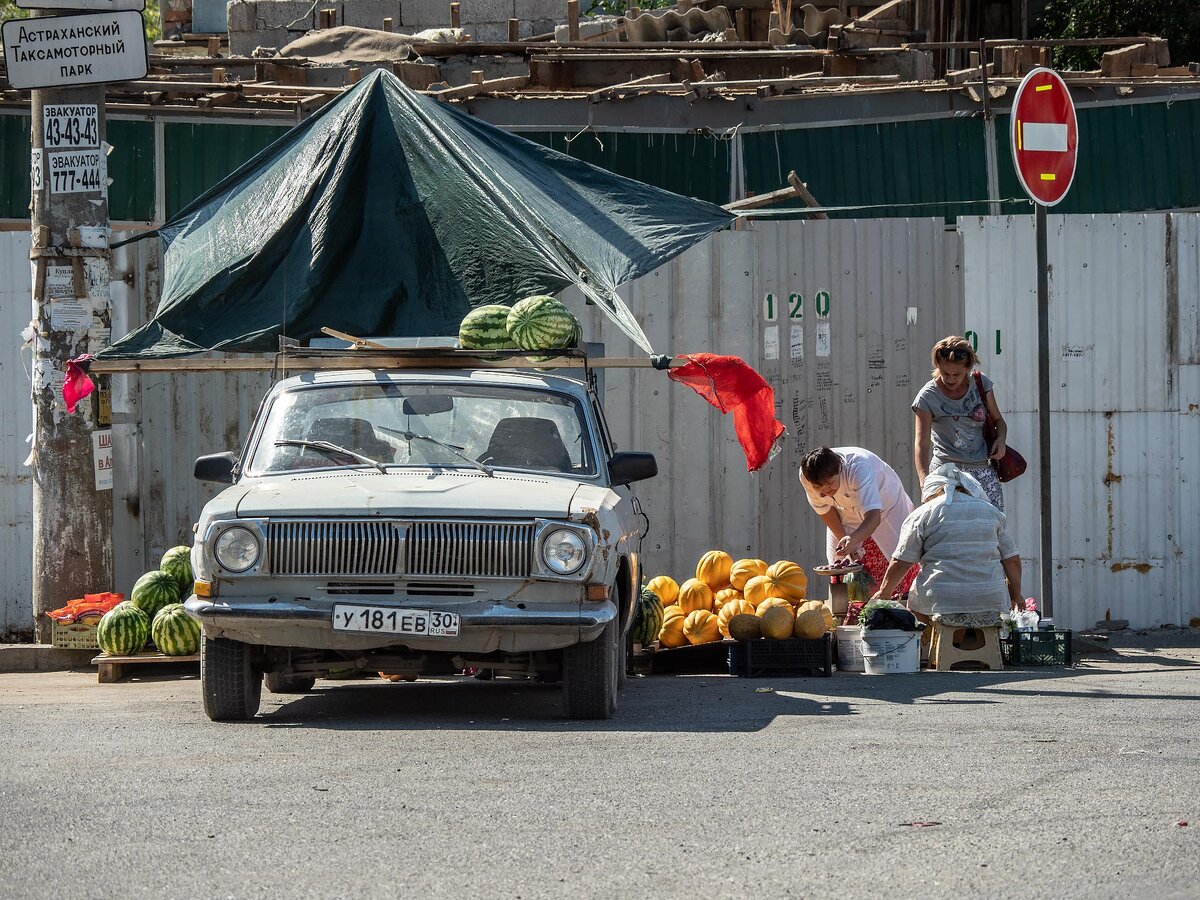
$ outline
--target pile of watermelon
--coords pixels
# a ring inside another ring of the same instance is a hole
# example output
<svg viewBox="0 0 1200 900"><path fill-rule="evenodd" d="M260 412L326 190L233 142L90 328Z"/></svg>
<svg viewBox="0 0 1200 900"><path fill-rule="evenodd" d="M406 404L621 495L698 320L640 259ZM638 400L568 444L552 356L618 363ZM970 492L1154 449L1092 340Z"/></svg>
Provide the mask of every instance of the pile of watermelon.
<svg viewBox="0 0 1200 900"><path fill-rule="evenodd" d="M471 350L508 350L517 349L542 351L567 349L576 346L582 338L582 329L578 320L561 302L550 296L538 295L520 301L511 307L496 304L477 307L465 316L460 325L459 348ZM529 357L538 361L551 360L552 356Z"/></svg>
<svg viewBox="0 0 1200 900"><path fill-rule="evenodd" d="M200 641L200 625L186 611L180 600L192 594L193 574L190 561L190 547L178 546L167 551L160 560L160 569L144 574L135 582L129 599L118 604L103 616L98 625L97 640L101 649L110 656L125 656L140 653L150 639L162 654L170 656L183 656L197 653Z"/></svg>

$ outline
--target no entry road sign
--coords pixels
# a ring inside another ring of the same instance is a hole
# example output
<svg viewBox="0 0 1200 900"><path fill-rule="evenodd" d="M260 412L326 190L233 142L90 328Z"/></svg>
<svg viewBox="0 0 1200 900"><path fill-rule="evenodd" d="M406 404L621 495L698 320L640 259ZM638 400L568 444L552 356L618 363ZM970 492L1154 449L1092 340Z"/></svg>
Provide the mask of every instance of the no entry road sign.
<svg viewBox="0 0 1200 900"><path fill-rule="evenodd" d="M1025 190L1034 201L1045 206L1053 206L1062 200L1072 183L1076 165L1078 141L1077 119L1068 88L1062 78L1050 69L1036 68L1024 78L1017 90L1011 113L1011 144L1015 169Z"/></svg>

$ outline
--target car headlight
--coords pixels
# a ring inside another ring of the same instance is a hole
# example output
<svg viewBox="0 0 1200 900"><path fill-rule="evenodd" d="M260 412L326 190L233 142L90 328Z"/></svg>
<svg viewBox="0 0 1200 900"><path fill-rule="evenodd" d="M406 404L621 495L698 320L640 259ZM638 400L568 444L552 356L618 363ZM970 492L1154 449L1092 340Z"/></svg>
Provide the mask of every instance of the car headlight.
<svg viewBox="0 0 1200 900"><path fill-rule="evenodd" d="M584 565L587 559L587 546L580 534L568 529L556 529L549 532L542 542L541 553L543 562L550 571L559 575L571 575L579 571Z"/></svg>
<svg viewBox="0 0 1200 900"><path fill-rule="evenodd" d="M259 543L255 534L245 527L235 526L223 530L215 542L214 554L219 564L228 571L234 573L245 572L257 563L259 556Z"/></svg>

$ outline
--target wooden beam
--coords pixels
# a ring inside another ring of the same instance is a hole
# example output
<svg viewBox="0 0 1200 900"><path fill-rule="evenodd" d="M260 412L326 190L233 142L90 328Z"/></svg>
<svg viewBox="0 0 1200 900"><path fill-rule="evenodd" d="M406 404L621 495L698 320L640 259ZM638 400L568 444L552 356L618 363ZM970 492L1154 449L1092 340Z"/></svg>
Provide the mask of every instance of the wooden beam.
<svg viewBox="0 0 1200 900"><path fill-rule="evenodd" d="M473 83L429 93L432 97L444 101L468 99L480 94L496 93L515 90L525 87L529 82L529 76L512 76Z"/></svg>
<svg viewBox="0 0 1200 900"><path fill-rule="evenodd" d="M789 183L808 208L819 208L821 204L819 204L809 190L806 183L800 180L794 170L789 172L787 179ZM813 219L828 219L827 213L819 212L810 214Z"/></svg>
<svg viewBox="0 0 1200 900"><path fill-rule="evenodd" d="M88 370L92 375L209 372L325 371L347 369L395 370L406 369L451 369L598 368L651 369L654 362L648 357L620 357L585 359L577 356L561 357L545 362L531 363L525 357L517 356L501 359L485 359L455 350L449 354L425 356L371 349L367 350L345 350L325 355L309 355L311 351L275 356L206 358L200 359L93 360ZM672 368L686 365L687 359L675 358L669 363Z"/></svg>
<svg viewBox="0 0 1200 900"><path fill-rule="evenodd" d="M578 42L580 39L580 9L579 0L567 0L567 12L568 38L570 42Z"/></svg>
<svg viewBox="0 0 1200 900"><path fill-rule="evenodd" d="M461 21L460 2L450 2L450 15L451 27L455 29L461 28Z"/></svg>
<svg viewBox="0 0 1200 900"><path fill-rule="evenodd" d="M624 93L635 92L640 89L656 85L662 85L672 83L672 77L670 73L664 73L643 77L590 92L588 96L589 101L593 103L619 96Z"/></svg>
<svg viewBox="0 0 1200 900"><path fill-rule="evenodd" d="M519 19L515 18L510 18L508 21L508 36L509 42L519 42Z"/></svg>

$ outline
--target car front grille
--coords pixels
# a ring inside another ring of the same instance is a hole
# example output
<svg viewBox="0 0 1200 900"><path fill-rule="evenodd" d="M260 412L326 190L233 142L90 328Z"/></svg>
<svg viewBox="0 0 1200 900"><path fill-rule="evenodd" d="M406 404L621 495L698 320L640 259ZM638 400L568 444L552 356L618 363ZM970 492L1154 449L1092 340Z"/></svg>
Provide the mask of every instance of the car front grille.
<svg viewBox="0 0 1200 900"><path fill-rule="evenodd" d="M532 523L453 521L341 520L289 520L268 522L266 551L268 571L276 575L319 576L398 576L452 578L528 578L532 568L536 526Z"/></svg>
<svg viewBox="0 0 1200 900"><path fill-rule="evenodd" d="M532 567L535 526L531 524L488 522L417 521L410 523L406 545L406 573L415 576L522 578L528 577Z"/></svg>
<svg viewBox="0 0 1200 900"><path fill-rule="evenodd" d="M354 575L396 575L399 571L403 532L400 522L383 520L312 520L308 521L272 521L267 524L267 558L270 572L279 575L347 576Z"/></svg>

